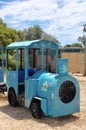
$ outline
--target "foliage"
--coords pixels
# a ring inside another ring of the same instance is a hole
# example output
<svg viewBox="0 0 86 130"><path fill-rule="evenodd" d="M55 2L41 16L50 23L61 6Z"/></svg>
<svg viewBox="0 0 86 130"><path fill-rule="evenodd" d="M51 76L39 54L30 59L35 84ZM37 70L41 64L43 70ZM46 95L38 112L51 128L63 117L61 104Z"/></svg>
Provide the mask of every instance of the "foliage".
<svg viewBox="0 0 86 130"><path fill-rule="evenodd" d="M79 36L78 38L78 42L79 41L84 45L82 46L86 47L86 38L83 34L83 36Z"/></svg>
<svg viewBox="0 0 86 130"><path fill-rule="evenodd" d="M29 29L24 29L23 31L25 38L25 40L33 40L40 39L42 36L43 31L42 30L40 27L41 26L35 25L32 27L27 28Z"/></svg>
<svg viewBox="0 0 86 130"><path fill-rule="evenodd" d="M50 35L46 33L41 29L39 25L34 25L34 26L27 29L24 29L23 31L25 40L32 40L43 39L50 40L59 44L60 46L60 43L57 39Z"/></svg>
<svg viewBox="0 0 86 130"><path fill-rule="evenodd" d="M3 46L6 46L12 42L16 41L16 40L18 37L17 31L13 29L7 27L5 23L3 23L3 22L0 18L0 44L3 44Z"/></svg>
<svg viewBox="0 0 86 130"><path fill-rule="evenodd" d="M83 36L79 36L78 39L78 41L80 41L86 49L86 36L84 34ZM84 24L83 27L83 33L86 33L86 24Z"/></svg>
<svg viewBox="0 0 86 130"><path fill-rule="evenodd" d="M83 32L86 32L86 24L84 24L83 27Z"/></svg>
<svg viewBox="0 0 86 130"><path fill-rule="evenodd" d="M46 33L41 29L39 25L35 25L32 27L27 28L22 31L20 30L17 31L17 30L10 28L9 29L0 17L0 44L1 44L5 47L9 44L16 41L20 41L31 40L43 39L42 38L44 39L51 40L57 43L58 45L60 43L57 39L50 35Z"/></svg>
<svg viewBox="0 0 86 130"><path fill-rule="evenodd" d="M22 41L26 40L24 35L23 31L19 30L17 31L18 37L17 41Z"/></svg>
<svg viewBox="0 0 86 130"><path fill-rule="evenodd" d="M70 44L66 44L65 47L81 47L83 46L79 43L74 43Z"/></svg>
<svg viewBox="0 0 86 130"><path fill-rule="evenodd" d="M48 40L50 40L56 43L58 43L59 47L60 46L60 42L54 37L44 32L42 38Z"/></svg>
<svg viewBox="0 0 86 130"><path fill-rule="evenodd" d="M16 52L13 48L12 50L9 50L8 53L8 69L13 70L17 69L16 68Z"/></svg>

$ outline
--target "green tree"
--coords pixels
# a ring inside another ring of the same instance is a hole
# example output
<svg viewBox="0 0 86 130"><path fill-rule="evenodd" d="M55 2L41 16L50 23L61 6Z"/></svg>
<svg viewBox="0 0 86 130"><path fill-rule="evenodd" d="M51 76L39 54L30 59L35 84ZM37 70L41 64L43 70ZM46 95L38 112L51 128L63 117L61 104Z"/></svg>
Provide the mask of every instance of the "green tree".
<svg viewBox="0 0 86 130"><path fill-rule="evenodd" d="M60 42L54 37L44 32L43 33L42 39L43 38L44 39L54 41L52 42L58 43L59 46L61 46Z"/></svg>
<svg viewBox="0 0 86 130"><path fill-rule="evenodd" d="M81 47L83 46L79 43L74 43L73 42L72 47Z"/></svg>
<svg viewBox="0 0 86 130"><path fill-rule="evenodd" d="M5 23L4 23L2 19L0 19L0 44L3 44L1 45L6 46L12 42L16 41L18 39L18 35L16 30L12 29L7 27Z"/></svg>
<svg viewBox="0 0 86 130"><path fill-rule="evenodd" d="M67 44L63 47L71 47L71 45L69 44Z"/></svg>
<svg viewBox="0 0 86 130"><path fill-rule="evenodd" d="M84 24L83 27L83 31L84 35L83 36L79 36L78 38L78 42L79 40L83 45L85 49L86 47L86 34L85 36L86 30L86 24Z"/></svg>
<svg viewBox="0 0 86 130"><path fill-rule="evenodd" d="M60 45L60 43L57 39L50 35L44 32L39 25L34 25L33 27L29 27L29 28L22 30L24 31L18 30L18 31L14 29L10 28L9 29L0 17L0 44L1 44L6 47L7 45L13 42L18 41L30 40L45 39L53 41Z"/></svg>
<svg viewBox="0 0 86 130"><path fill-rule="evenodd" d="M0 17L0 25L4 25L6 28L6 25Z"/></svg>
<svg viewBox="0 0 86 130"><path fill-rule="evenodd" d="M79 43L74 43L70 44L67 44L63 47L81 47L83 46Z"/></svg>
<svg viewBox="0 0 86 130"><path fill-rule="evenodd" d="M34 26L27 29L24 29L23 31L25 38L25 40L32 40L43 39L50 40L59 44L60 46L60 42L54 37L48 34L41 29L39 25L34 25Z"/></svg>
<svg viewBox="0 0 86 130"><path fill-rule="evenodd" d="M43 31L42 30L40 27L41 26L35 25L34 26L27 29L23 29L25 30L23 32L25 36L25 40L33 40L40 39L42 36Z"/></svg>
<svg viewBox="0 0 86 130"><path fill-rule="evenodd" d="M23 31L19 30L17 31L18 37L17 41L24 41L25 40L25 36Z"/></svg>

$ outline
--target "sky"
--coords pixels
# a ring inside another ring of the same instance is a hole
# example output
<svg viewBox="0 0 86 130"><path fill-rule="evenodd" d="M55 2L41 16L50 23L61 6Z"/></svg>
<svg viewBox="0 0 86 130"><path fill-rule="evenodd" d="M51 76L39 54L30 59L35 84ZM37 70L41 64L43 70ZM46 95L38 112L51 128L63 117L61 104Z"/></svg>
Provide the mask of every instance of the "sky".
<svg viewBox="0 0 86 130"><path fill-rule="evenodd" d="M61 45L69 44L73 43L78 42L78 37L83 35L83 25L86 24L86 0L0 0L0 16L7 25L8 27L13 28L18 30L22 30L26 28L28 28L35 25L39 25L42 29L44 31L58 39L60 41Z"/></svg>

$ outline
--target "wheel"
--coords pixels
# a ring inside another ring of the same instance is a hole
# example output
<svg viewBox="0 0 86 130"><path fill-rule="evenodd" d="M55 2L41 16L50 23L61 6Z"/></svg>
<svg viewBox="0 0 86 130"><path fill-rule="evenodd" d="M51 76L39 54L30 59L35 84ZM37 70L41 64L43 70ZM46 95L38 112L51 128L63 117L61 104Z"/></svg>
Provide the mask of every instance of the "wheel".
<svg viewBox="0 0 86 130"><path fill-rule="evenodd" d="M10 106L16 107L18 104L16 96L14 89L10 89L8 93L8 99Z"/></svg>
<svg viewBox="0 0 86 130"><path fill-rule="evenodd" d="M41 112L40 103L38 102L33 102L31 105L31 112L33 117L37 119L40 119L41 117Z"/></svg>

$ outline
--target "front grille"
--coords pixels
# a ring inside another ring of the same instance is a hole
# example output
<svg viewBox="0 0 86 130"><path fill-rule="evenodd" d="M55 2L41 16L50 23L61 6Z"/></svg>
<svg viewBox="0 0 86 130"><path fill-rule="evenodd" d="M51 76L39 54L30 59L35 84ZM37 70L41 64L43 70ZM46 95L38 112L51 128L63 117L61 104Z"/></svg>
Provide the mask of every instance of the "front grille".
<svg viewBox="0 0 86 130"><path fill-rule="evenodd" d="M76 93L76 89L74 85L71 81L67 81L63 82L60 88L59 92L59 96L61 100L63 103L67 103L71 102L74 98Z"/></svg>

